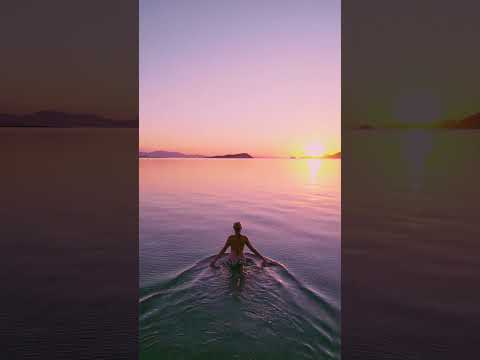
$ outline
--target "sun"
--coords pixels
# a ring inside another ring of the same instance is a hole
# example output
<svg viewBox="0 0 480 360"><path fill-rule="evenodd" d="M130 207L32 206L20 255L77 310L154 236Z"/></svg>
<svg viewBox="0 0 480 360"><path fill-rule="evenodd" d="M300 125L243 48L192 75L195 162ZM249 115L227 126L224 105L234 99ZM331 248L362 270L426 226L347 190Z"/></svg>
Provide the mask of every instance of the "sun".
<svg viewBox="0 0 480 360"><path fill-rule="evenodd" d="M313 157L316 156L320 156L324 155L325 151L325 149L321 144L317 143L313 143L306 146L305 145L304 154L305 156L309 156Z"/></svg>

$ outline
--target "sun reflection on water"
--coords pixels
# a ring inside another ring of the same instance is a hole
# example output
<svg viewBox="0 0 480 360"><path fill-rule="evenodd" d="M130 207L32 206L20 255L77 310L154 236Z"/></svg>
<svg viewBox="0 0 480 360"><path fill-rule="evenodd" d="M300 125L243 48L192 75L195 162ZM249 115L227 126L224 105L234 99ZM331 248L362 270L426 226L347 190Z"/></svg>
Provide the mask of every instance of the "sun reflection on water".
<svg viewBox="0 0 480 360"><path fill-rule="evenodd" d="M320 174L322 166L322 160L320 159L309 159L307 160L306 161L306 166L308 170L309 179L309 183L312 184L318 184L319 182Z"/></svg>

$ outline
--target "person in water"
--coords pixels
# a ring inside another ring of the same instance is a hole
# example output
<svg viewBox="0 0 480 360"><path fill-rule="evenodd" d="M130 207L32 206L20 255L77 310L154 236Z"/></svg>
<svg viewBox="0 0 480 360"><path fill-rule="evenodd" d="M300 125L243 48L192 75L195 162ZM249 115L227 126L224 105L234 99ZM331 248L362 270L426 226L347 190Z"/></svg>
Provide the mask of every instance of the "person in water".
<svg viewBox="0 0 480 360"><path fill-rule="evenodd" d="M267 262L266 258L261 255L253 246L247 237L241 234L242 227L240 222L234 222L233 227L235 234L228 237L225 244L219 253L215 257L210 264L212 267L216 267L216 262L226 251L230 246L231 250L227 262L230 266L234 267L238 266L242 271L245 264L246 264L246 260L243 252L245 245L256 255L262 259L262 266L266 266Z"/></svg>

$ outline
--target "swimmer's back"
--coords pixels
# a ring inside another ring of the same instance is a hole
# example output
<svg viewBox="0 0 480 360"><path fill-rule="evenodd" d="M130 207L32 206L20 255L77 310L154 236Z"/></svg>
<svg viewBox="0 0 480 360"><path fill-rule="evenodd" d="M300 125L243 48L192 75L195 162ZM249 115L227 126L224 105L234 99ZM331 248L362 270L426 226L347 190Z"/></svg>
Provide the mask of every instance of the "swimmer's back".
<svg viewBox="0 0 480 360"><path fill-rule="evenodd" d="M245 246L248 242L248 238L245 236L238 234L240 235L231 235L228 240L231 248L232 253L233 253L237 256L242 256L243 254L243 250Z"/></svg>

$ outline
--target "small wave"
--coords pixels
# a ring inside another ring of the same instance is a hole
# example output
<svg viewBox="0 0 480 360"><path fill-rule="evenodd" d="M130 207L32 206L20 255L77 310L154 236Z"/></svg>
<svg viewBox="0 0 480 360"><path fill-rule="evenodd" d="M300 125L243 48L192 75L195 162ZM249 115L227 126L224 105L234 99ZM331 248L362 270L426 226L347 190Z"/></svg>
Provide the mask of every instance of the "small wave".
<svg viewBox="0 0 480 360"><path fill-rule="evenodd" d="M246 254L247 262L243 274L232 272L226 265L216 269L208 267L212 257L205 258L184 270L157 284L141 289L140 305L140 339L142 356L158 356L164 359L202 359L207 356L217 359L232 359L245 356L249 359L340 359L339 310L318 292L304 285L282 264L262 268L253 254Z"/></svg>

